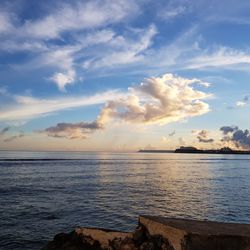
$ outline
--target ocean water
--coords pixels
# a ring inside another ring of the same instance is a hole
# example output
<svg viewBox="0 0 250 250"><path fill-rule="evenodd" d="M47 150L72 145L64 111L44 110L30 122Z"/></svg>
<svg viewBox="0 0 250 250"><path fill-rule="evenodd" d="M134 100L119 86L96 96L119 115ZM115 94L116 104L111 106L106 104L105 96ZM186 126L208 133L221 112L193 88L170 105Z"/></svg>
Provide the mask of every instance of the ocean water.
<svg viewBox="0 0 250 250"><path fill-rule="evenodd" d="M137 223L138 215L144 214L195 219L250 223L250 155L203 155L181 154L111 153L17 152L1 151L0 156L0 249L39 249L58 232L70 232L77 226L103 227L128 231L134 229Z"/></svg>

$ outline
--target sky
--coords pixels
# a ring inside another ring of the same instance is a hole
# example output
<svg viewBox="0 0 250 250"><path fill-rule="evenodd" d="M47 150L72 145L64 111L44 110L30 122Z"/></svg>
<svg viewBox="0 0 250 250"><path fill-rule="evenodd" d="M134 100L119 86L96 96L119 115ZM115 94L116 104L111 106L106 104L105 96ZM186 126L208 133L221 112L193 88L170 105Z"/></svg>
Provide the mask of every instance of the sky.
<svg viewBox="0 0 250 250"><path fill-rule="evenodd" d="M92 151L135 151L139 149L174 149L181 146L195 146L199 148L213 148L230 147L240 149L250 148L250 18L250 2L243 0L197 0L140 0L136 1L128 0L78 0L50 1L14 0L10 1L0 0L0 150L43 150Z"/></svg>

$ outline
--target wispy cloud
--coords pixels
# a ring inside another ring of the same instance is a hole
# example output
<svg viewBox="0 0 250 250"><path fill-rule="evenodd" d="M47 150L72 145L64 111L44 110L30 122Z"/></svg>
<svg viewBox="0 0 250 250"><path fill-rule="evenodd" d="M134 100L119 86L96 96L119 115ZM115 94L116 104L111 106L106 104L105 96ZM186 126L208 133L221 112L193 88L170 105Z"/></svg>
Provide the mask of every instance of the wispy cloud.
<svg viewBox="0 0 250 250"><path fill-rule="evenodd" d="M137 37L132 40L127 37L121 36L117 36L113 37L106 43L104 48L100 48L99 50L96 50L88 55L92 58L83 62L83 66L85 69L89 69L112 68L120 66L138 62L143 60L145 56L143 53L149 48L152 43L152 40L157 33L157 29L156 29L155 25L150 25L147 29L141 30L135 30L134 32Z"/></svg>
<svg viewBox="0 0 250 250"><path fill-rule="evenodd" d="M158 16L162 19L166 21L171 21L176 18L183 15L186 11L187 10L186 6L182 5L183 6L173 6L169 5L165 7L158 12Z"/></svg>
<svg viewBox="0 0 250 250"><path fill-rule="evenodd" d="M189 69L195 69L216 68L224 68L233 69L233 67L238 70L241 69L246 70L246 65L250 65L250 53L248 53L238 50L233 49L228 47L221 46L212 50L204 50L199 54L193 58L188 60L184 63L184 68Z"/></svg>
<svg viewBox="0 0 250 250"><path fill-rule="evenodd" d="M29 51L29 56L24 58L22 63L14 67L29 70L43 68L55 72L43 78L49 80L57 86L60 91L66 91L67 87L77 82L79 72L83 75L93 74L97 76L104 74L116 74L120 72L127 74L134 74L143 73L149 75L161 74L167 71L174 72L182 70L215 70L224 69L249 71L250 57L249 48L235 49L228 46L217 44L207 44L203 39L200 24L195 24L182 32L175 40L167 39L166 43L158 43L157 36L162 37L156 23L148 24L140 28L132 28L129 23L124 29L118 29L113 26L129 20L139 15L142 4L138 2L121 0L115 1L80 1L64 3L60 2L54 6L46 14L42 13L39 19L21 20L17 13L15 18L11 18L13 14L9 14L7 10L0 12L0 22L4 28L4 35L0 42L0 49L6 53L15 53L19 51ZM186 14L191 15L194 11L199 19L203 16L206 20L214 15L207 10L202 9L200 4L187 1L170 1L159 11L158 15L162 14L165 18L170 19ZM235 5L234 12L241 12L243 8L237 9ZM223 12L220 6L218 11ZM205 13L200 16L200 12Z"/></svg>
<svg viewBox="0 0 250 250"><path fill-rule="evenodd" d="M113 38L114 32L110 29L104 29L110 25L115 24L134 17L139 11L139 6L133 1L117 0L119 1L103 1L96 0L92 1L86 1L59 2L51 7L49 12L45 13L41 12L40 18L36 19L22 20L21 15L17 13L13 13L6 7L0 11L0 32L3 36L0 42L1 50L7 53L14 53L24 51L28 51L31 53L26 61L19 65L13 66L24 69L31 69L43 67L54 68L55 72L51 77L45 77L56 84L61 91L65 91L66 86L74 83L77 78L76 61L78 62L78 66L82 65L84 60L85 65L89 64L87 53L82 51L89 46L105 43L107 44L109 40ZM129 51L124 51L119 55L114 53L111 55L113 63L123 63L136 60L134 58L139 51L132 51L129 57ZM108 56L103 56L102 63L95 62L95 65L100 64L107 65ZM96 56L102 50L97 51ZM124 52L128 52L127 56Z"/></svg>
<svg viewBox="0 0 250 250"><path fill-rule="evenodd" d="M198 21L202 23L206 22L206 24L224 23L249 24L250 20L248 13L250 6L249 1L241 1L240 3L235 1L223 1L210 0L209 2L206 0L195 1L185 0L171 0L162 8L167 12L173 10L173 15L175 14L174 10L182 9L183 8L193 17Z"/></svg>
<svg viewBox="0 0 250 250"><path fill-rule="evenodd" d="M4 10L0 11L0 34L4 34L9 32L13 29L12 20L10 13L9 14L7 10Z"/></svg>
<svg viewBox="0 0 250 250"><path fill-rule="evenodd" d="M41 99L28 96L13 96L15 103L11 105L5 106L0 112L0 120L4 121L8 121L27 120L32 119L58 111L76 108L79 107L100 104L107 102L105 101L112 100L125 95L116 90L111 90L113 91L108 91L98 94L91 96L79 96L57 97L50 99Z"/></svg>
<svg viewBox="0 0 250 250"><path fill-rule="evenodd" d="M7 33L13 33L17 36L22 37L26 37L40 39L50 39L59 38L64 32L71 31L83 30L102 27L111 24L119 22L127 17L132 16L137 11L138 7L134 2L129 0L127 1L122 0L112 1L101 1L95 0L93 1L81 1L69 3L61 3L52 8L51 13L49 13L39 19L33 20L27 20L22 24L18 25L11 22L11 19L7 12L1 13L0 18L2 30Z"/></svg>

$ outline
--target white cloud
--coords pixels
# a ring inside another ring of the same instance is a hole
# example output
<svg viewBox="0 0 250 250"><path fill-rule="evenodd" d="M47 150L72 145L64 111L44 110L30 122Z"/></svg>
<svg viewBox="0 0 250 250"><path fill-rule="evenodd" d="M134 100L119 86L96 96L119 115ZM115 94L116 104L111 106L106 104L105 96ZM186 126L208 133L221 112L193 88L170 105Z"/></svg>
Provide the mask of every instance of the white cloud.
<svg viewBox="0 0 250 250"><path fill-rule="evenodd" d="M129 64L141 61L144 57L143 52L149 48L152 43L152 40L157 33L157 29L154 25L150 25L147 29L137 31L133 31L137 37L136 39L130 39L126 37L120 36L112 36L106 45L105 48L101 48L97 50L90 54L91 59L87 60L83 62L83 67L87 69L111 68Z"/></svg>
<svg viewBox="0 0 250 250"><path fill-rule="evenodd" d="M130 88L128 97L116 100L108 101L105 106L100 115L104 121L108 121L109 119L113 119L130 123L149 124L165 124L178 121L189 118L189 117L198 116L209 112L209 105L201 100L208 98L210 95L195 89L192 85L201 83L201 81L196 79L187 79L170 74L166 74L161 77L154 77L146 79L137 87Z"/></svg>
<svg viewBox="0 0 250 250"><path fill-rule="evenodd" d="M198 24L186 32L182 32L180 37L175 40L167 39L161 47L152 46L157 30L155 24L143 29L132 29L128 23L121 29L115 29L114 24L125 22L138 15L143 2L135 2L131 0L106 0L102 1L95 0L91 1L81 1L62 3L62 1L50 8L49 13L42 13L38 19L22 20L17 13L14 17L11 11L0 11L0 31L4 32L3 38L0 42L0 50L10 52L27 51L31 52L27 58L27 62L22 63L21 67L31 69L42 67L47 67L54 70L54 75L45 77L50 78L60 86L61 90L68 84L72 84L77 77L78 70L83 67L87 75L92 70L99 74L116 74L118 69L128 67L126 74L143 73L152 74L162 74L162 72L191 69L200 69L205 70L226 68L231 70L238 69L249 71L250 55L248 50L235 49L223 46L204 46L202 49L199 43L201 38ZM211 9L204 9L201 3L186 1L169 1L165 8L162 4L160 14L168 20L193 11L199 17L203 16L206 21L213 17L213 13L210 13ZM249 5L245 3L240 6L230 3L231 8L227 7L224 14L224 4L218 4L219 8L216 8L216 16L230 16L231 12L238 14ZM75 72L75 77L69 72ZM58 39L55 43L54 39Z"/></svg>
<svg viewBox="0 0 250 250"><path fill-rule="evenodd" d="M91 96L74 96L61 98L57 97L49 99L41 99L35 98L28 96L14 96L15 102L14 104L2 107L2 110L0 110L0 121L9 121L28 120L40 117L46 115L50 114L53 112L71 109L79 107L100 104L105 103L106 101L115 99L119 97L124 96L123 94L115 90L109 91L98 94Z"/></svg>
<svg viewBox="0 0 250 250"><path fill-rule="evenodd" d="M237 103L236 101L236 106L239 107L243 107L247 105L247 103L242 101L238 101Z"/></svg>
<svg viewBox="0 0 250 250"><path fill-rule="evenodd" d="M2 34L7 32L13 29L12 22L11 23L11 18L10 14L6 11L1 11L0 14L0 33L2 33Z"/></svg>
<svg viewBox="0 0 250 250"><path fill-rule="evenodd" d="M72 68L74 61L74 54L80 50L80 47L78 46L65 46L63 47L57 47L53 48L53 46L48 52L41 54L42 55L38 58L37 59L37 65L33 66L35 67L48 66L54 66L61 69L67 70L71 68Z"/></svg>
<svg viewBox="0 0 250 250"><path fill-rule="evenodd" d="M80 35L76 36L76 40L81 44L81 48L86 48L86 47L95 45L100 44L105 44L113 40L116 35L114 31L110 29L103 29L93 32L89 32L88 34Z"/></svg>
<svg viewBox="0 0 250 250"><path fill-rule="evenodd" d="M46 99L40 99L29 96L13 96L16 103L5 107L0 113L0 121L13 121L34 119L58 111L67 110L79 107L100 104L105 104L95 122L95 127L92 131L98 128L102 128L108 123L112 122L138 124L157 124L161 125L179 121L192 117L202 115L210 111L209 106L204 100L211 95L204 92L196 90L194 84L203 84L199 79L187 79L170 74L166 74L161 77L154 77L146 79L138 86L130 87L127 93L114 90L101 93L91 96L81 96ZM52 136L61 136L69 138L77 138L77 135L83 134L83 138L94 123L81 122L76 124L67 124L55 126L52 130L46 131Z"/></svg>
<svg viewBox="0 0 250 250"><path fill-rule="evenodd" d="M38 19L22 19L17 9L11 12L11 8L15 6L11 4L5 6L5 10L0 12L0 33L5 33L0 42L1 50L8 53L14 53L22 51L31 52L24 63L14 66L22 70L25 69L31 70L35 68L46 67L54 67L55 73L49 78L58 85L60 90L64 90L65 85L73 83L76 78L76 69L77 65L73 65L77 59L81 64L86 60L85 56L88 56L86 52L81 50L100 44L107 44L115 36L115 32L111 28L106 29L107 26L128 20L138 14L139 10L138 5L131 0L106 0L102 1L96 0L91 1L59 2L49 9L49 13L42 13ZM50 41L53 39L60 39L61 43L55 43ZM66 45L65 40L69 40ZM117 61L122 59L113 59Z"/></svg>
<svg viewBox="0 0 250 250"><path fill-rule="evenodd" d="M173 74L166 74L161 77L154 77L146 79L138 86L129 88L128 93L125 93L119 97L113 95L112 99L107 100L105 105L96 120L92 122L64 123L58 123L57 125L47 128L40 132L52 137L74 139L85 139L90 134L100 129L104 129L107 124L114 123L115 121L119 123L146 124L165 124L178 121L192 117L202 115L209 112L209 105L201 100L210 96L208 94L194 89L193 84L202 84L202 81L195 79L188 79L172 75ZM27 104L30 103L36 106L36 101L26 98L23 100L19 98L19 102ZM167 142L167 138L163 137L161 142ZM201 134L203 140L207 139L206 135Z"/></svg>
<svg viewBox="0 0 250 250"><path fill-rule="evenodd" d="M184 14L186 10L186 7L184 6L180 6L174 7L168 6L160 10L159 14L157 15L164 20L170 21L171 20Z"/></svg>
<svg viewBox="0 0 250 250"><path fill-rule="evenodd" d="M249 97L247 94L241 101L237 101L236 104L237 107L241 108L242 107L249 106Z"/></svg>
<svg viewBox="0 0 250 250"><path fill-rule="evenodd" d="M59 38L63 32L72 31L83 30L102 27L111 24L119 22L130 16L133 16L138 10L138 6L133 1L127 0L122 0L110 1L106 0L102 1L95 0L91 1L86 1L74 3L61 3L48 14L40 19L34 20L25 20L23 25L12 27L15 25L9 22L8 16L4 15L0 15L0 23L2 28L10 33L15 33L15 36L22 37L26 37L40 39L50 39Z"/></svg>
<svg viewBox="0 0 250 250"><path fill-rule="evenodd" d="M68 72L64 73L56 73L49 79L51 80L56 84L61 91L65 92L65 86L68 85L73 84L75 80L76 74L74 70L69 70Z"/></svg>
<svg viewBox="0 0 250 250"><path fill-rule="evenodd" d="M244 64L250 64L250 54L247 53L242 51L233 49L228 47L220 46L213 51L209 51L207 50L203 51L198 55L191 59L186 61L184 67L188 69L192 69L213 68L232 68L232 66L234 66L239 65L238 70Z"/></svg>
<svg viewBox="0 0 250 250"><path fill-rule="evenodd" d="M200 35L198 26L194 26L182 34L169 44L158 48L154 48L147 53L142 63L143 67L142 72L149 72L152 74L160 74L167 70L171 71L182 70L202 70L217 71L221 69L234 70L240 70L249 72L250 58L250 49L235 49L227 46L210 44L211 45L205 45L205 41Z"/></svg>

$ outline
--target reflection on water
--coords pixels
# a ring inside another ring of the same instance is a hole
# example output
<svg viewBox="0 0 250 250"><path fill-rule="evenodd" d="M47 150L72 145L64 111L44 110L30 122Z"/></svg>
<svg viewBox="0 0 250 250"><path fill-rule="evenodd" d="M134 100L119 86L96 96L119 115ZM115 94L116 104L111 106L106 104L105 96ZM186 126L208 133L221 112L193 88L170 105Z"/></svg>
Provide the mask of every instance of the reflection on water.
<svg viewBox="0 0 250 250"><path fill-rule="evenodd" d="M126 230L134 229L139 214L147 214L202 219L243 222L250 223L250 157L237 155L198 155L176 154L145 154L141 153L127 154L93 153L70 153L46 152L42 153L28 152L0 152L0 180L1 220L0 245L7 249L38 249L57 232L64 231L70 231L78 225L104 227Z"/></svg>

